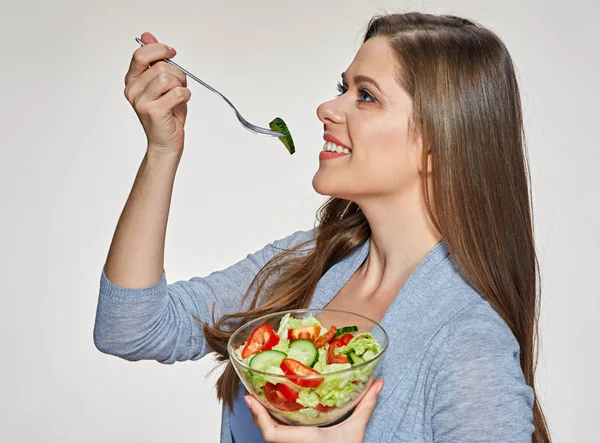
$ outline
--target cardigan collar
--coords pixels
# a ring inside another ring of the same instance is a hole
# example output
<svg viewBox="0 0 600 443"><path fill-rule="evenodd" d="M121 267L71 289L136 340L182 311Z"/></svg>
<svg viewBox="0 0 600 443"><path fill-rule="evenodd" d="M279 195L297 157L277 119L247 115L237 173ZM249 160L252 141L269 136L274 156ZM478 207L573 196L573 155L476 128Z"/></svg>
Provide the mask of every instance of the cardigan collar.
<svg viewBox="0 0 600 443"><path fill-rule="evenodd" d="M473 291L456 291L456 287L468 286L450 255L445 243L442 239L429 252L413 271L385 313L380 324L388 332L389 344L380 364L378 378L384 379L385 384L378 401L374 414L382 410L383 405L419 355L426 350L428 343L438 330L463 309L474 301ZM329 269L319 281L310 304L310 308L324 308L347 282L368 256L371 237Z"/></svg>

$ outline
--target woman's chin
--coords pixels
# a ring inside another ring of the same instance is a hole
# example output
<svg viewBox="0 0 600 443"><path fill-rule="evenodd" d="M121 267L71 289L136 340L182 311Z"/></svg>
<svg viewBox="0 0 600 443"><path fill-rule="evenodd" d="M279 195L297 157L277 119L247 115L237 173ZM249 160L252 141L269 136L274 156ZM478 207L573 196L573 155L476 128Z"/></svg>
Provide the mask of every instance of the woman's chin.
<svg viewBox="0 0 600 443"><path fill-rule="evenodd" d="M330 180L328 180L323 177L319 177L318 173L313 177L312 184L314 191L321 195L339 198L347 198L342 195L346 194L341 190L339 185L337 185Z"/></svg>
<svg viewBox="0 0 600 443"><path fill-rule="evenodd" d="M331 192L333 189L332 183L325 178L321 176L318 171L313 178L312 183L313 188L318 194L326 196L332 196Z"/></svg>

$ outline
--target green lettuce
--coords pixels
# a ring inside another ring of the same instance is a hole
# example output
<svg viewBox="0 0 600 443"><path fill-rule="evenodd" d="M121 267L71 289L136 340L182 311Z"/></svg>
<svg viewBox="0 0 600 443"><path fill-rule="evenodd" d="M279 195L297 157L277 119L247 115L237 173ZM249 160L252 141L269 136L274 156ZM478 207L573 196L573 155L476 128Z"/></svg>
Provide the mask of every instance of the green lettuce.
<svg viewBox="0 0 600 443"><path fill-rule="evenodd" d="M306 407L310 407L315 408L320 402L319 396L315 393L313 389L300 389L298 400L297 398L296 402Z"/></svg>
<svg viewBox="0 0 600 443"><path fill-rule="evenodd" d="M290 318L288 322L288 329L292 329L304 326L316 324L315 325L321 326L319 321L311 314L309 316L303 319L300 319Z"/></svg>
<svg viewBox="0 0 600 443"><path fill-rule="evenodd" d="M327 364L327 352L325 348L326 347L322 347L318 349L318 355L317 362L313 365L313 369L314 369L319 372L322 373L324 369Z"/></svg>
<svg viewBox="0 0 600 443"><path fill-rule="evenodd" d="M262 389L266 383L270 382L275 385L279 383L284 383L289 385L293 387L295 386L291 381L283 377L272 376L260 374L252 372L252 384L256 390ZM269 374L286 375L279 366L272 366L267 368L266 368L264 372L268 372Z"/></svg>
<svg viewBox="0 0 600 443"><path fill-rule="evenodd" d="M356 335L346 346L344 346L335 349L335 354L347 354L353 350L357 355L361 356L367 352L367 351L371 351L375 353L375 355L381 352L382 348L379 344L370 333L364 333Z"/></svg>
<svg viewBox="0 0 600 443"><path fill-rule="evenodd" d="M359 386L351 382L357 379L354 371L349 371L340 374L332 375L325 377L324 381L314 390L319 396L323 405L330 406L342 407L349 401L356 397ZM327 365L322 373L325 374L350 368L352 366L348 363L346 364L337 364Z"/></svg>
<svg viewBox="0 0 600 443"><path fill-rule="evenodd" d="M287 332L289 328L288 324L291 319L290 314L288 313L280 320L279 327L277 331L277 333L280 338L283 337L287 338Z"/></svg>
<svg viewBox="0 0 600 443"><path fill-rule="evenodd" d="M273 347L272 350L277 351L284 352L282 353L288 354L289 350L289 342L288 338L280 337L278 344Z"/></svg>
<svg viewBox="0 0 600 443"><path fill-rule="evenodd" d="M278 331L277 329L277 334L280 338L280 342L285 341L281 345L282 348L286 343L289 348L288 334L288 330L304 326L316 324L320 327L321 326L318 320L311 314L307 317L303 319L296 319L291 317L289 313L283 316L280 321ZM287 349L282 349L278 348L278 345L272 349L279 350L287 354ZM322 327L319 335L323 335L323 329Z"/></svg>
<svg viewBox="0 0 600 443"><path fill-rule="evenodd" d="M306 407L298 411L292 412L286 412L277 410L276 415L287 418L297 423L305 425L318 424L323 422L327 417L327 413L321 412L311 407Z"/></svg>

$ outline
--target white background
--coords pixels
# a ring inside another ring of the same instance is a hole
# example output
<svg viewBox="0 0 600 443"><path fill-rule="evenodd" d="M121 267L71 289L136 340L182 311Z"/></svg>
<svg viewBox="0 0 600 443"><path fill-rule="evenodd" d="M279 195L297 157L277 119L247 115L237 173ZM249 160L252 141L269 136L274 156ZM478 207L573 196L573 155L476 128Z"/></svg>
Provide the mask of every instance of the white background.
<svg viewBox="0 0 600 443"><path fill-rule="evenodd" d="M597 341L600 204L597 185L599 94L598 8L596 1L411 1L185 1L47 1L20 2L3 0L0 16L2 108L0 118L1 266L0 353L0 440L4 442L218 442L220 410L212 387L216 377L205 379L212 359L168 365L151 362L132 363L99 353L93 345L92 334L100 273L116 223L144 153L145 136L135 114L123 95L123 80L133 51L139 46L133 38L148 30L179 51L174 60L230 97L248 120L265 126L275 115L286 119L296 140L297 153L291 157L278 141L250 134L238 124L231 110L218 97L192 82L185 152L176 181L168 233L165 265L169 281L205 275L235 262L273 240L313 226L314 214L323 199L312 190L311 183L322 144L322 127L314 114L318 104L336 95L336 83L358 49L369 18L375 13L415 10L463 15L487 25L504 39L516 63L521 84L532 171L536 234L543 279L542 334L543 343L538 374L538 391L556 442L589 442L597 433L600 359Z"/></svg>

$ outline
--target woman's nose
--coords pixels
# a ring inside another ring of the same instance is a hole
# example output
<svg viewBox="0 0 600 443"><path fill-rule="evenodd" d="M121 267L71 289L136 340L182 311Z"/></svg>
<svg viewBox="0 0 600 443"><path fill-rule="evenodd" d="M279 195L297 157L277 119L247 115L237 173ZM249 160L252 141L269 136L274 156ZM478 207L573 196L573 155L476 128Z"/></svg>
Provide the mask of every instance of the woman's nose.
<svg viewBox="0 0 600 443"><path fill-rule="evenodd" d="M339 105L339 101L335 99L324 103L318 106L317 111L317 115L320 121L325 125L335 123L339 124L344 122L345 116Z"/></svg>

